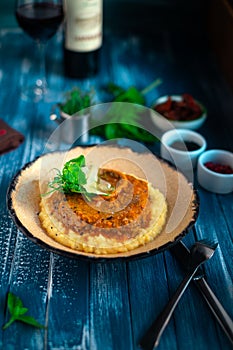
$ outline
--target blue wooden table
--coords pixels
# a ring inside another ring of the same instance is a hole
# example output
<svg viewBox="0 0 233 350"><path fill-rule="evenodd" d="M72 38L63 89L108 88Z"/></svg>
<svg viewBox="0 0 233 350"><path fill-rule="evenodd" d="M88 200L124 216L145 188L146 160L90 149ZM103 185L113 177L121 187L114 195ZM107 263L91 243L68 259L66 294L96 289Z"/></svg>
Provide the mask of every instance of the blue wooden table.
<svg viewBox="0 0 233 350"><path fill-rule="evenodd" d="M7 292L11 292L21 298L29 314L49 328L37 329L16 321L6 330L0 333L0 348L8 350L17 349L134 350L138 349L138 341L171 297L185 273L169 251L138 260L128 261L95 262L67 258L48 251L34 244L18 230L7 211L6 200L7 189L15 173L27 163L43 153L45 145L56 125L49 117L53 103L23 101L20 97L20 87L26 80L34 77L28 73L33 53L33 43L19 30L4 30L0 31L0 117L13 127L25 135L25 141L18 149L0 156L0 325L4 324L9 316L6 306ZM216 63L214 56L202 34L180 45L180 36L172 33L159 34L151 40L138 36L114 36L106 32L102 53L100 73L94 78L82 81L66 79L63 74L61 32L50 41L47 52L48 84L58 94L78 85L83 89L95 88L98 99L105 102L101 87L108 82L112 81L125 87L132 85L142 89L156 78L161 78L164 82L147 96L148 107L158 96L165 94L189 92L204 103L208 110L208 119L199 131L206 138L209 148L220 148L233 151L232 131L233 95ZM201 189L195 178L195 185L200 195L200 212L196 225L183 240L190 247L195 240L205 237L218 240L219 245L213 258L205 264L206 279L231 317L233 317L232 259L233 219L233 194L217 195ZM159 350L231 349L231 345L193 283L185 293L161 339Z"/></svg>

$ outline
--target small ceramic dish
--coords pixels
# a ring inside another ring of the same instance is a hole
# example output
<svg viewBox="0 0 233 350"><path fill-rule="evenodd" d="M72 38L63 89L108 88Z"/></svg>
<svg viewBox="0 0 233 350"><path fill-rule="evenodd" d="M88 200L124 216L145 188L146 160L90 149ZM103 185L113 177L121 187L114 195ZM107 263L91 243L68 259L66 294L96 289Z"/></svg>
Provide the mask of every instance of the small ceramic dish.
<svg viewBox="0 0 233 350"><path fill-rule="evenodd" d="M198 181L202 187L209 191L220 194L225 194L233 192L233 174L225 174L221 173L211 170L205 164L209 162L213 165L220 164L220 165L229 166L233 169L233 153L223 150L219 150L209 150L205 152L200 156L198 160L197 175Z"/></svg>
<svg viewBox="0 0 233 350"><path fill-rule="evenodd" d="M88 133L89 127L89 119L90 115L88 114L82 114L82 112L78 112L73 115L70 115L64 112L57 108L56 110L54 107L53 112L50 116L50 120L52 120L56 121L60 128L61 140L62 141L68 144L72 144L78 140L79 145L80 144L84 144L88 142L88 137L89 137Z"/></svg>
<svg viewBox="0 0 233 350"><path fill-rule="evenodd" d="M198 133L194 131L183 129L174 129L168 131L164 133L161 139L161 147L160 151L161 153L161 157L169 161L175 165L179 169L184 172L188 172L193 171L197 164L197 160L200 155L205 151L207 145L205 140L203 136Z"/></svg>
<svg viewBox="0 0 233 350"><path fill-rule="evenodd" d="M166 95L159 98L152 104L151 109L151 118L153 122L161 131L165 132L171 129L177 128L182 129L196 130L202 126L205 121L207 117L207 113L206 109L199 101L195 100L194 100L198 106L199 105L200 109L202 110L202 114L197 118L192 120L184 121L176 120L172 120L165 117L162 114L155 110L156 106L166 102L168 100L169 96L169 95ZM174 101L182 101L183 97L182 95L170 95L170 96L173 102Z"/></svg>

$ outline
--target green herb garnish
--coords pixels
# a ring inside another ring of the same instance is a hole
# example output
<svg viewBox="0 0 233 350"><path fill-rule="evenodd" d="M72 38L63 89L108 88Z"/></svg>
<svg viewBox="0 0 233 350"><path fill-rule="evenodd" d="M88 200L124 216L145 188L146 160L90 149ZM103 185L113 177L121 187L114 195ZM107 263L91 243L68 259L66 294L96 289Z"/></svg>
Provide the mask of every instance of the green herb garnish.
<svg viewBox="0 0 233 350"><path fill-rule="evenodd" d="M109 83L106 88L106 91L110 93L114 96L113 101L116 102L128 102L143 105L145 105L145 98L143 94L135 87L134 86L127 88L129 89L124 89L121 87L113 83Z"/></svg>
<svg viewBox="0 0 233 350"><path fill-rule="evenodd" d="M75 87L70 91L66 93L66 99L64 103L60 103L59 106L61 110L69 115L72 115L79 111L84 110L89 107L91 106L92 100L92 92L84 92L80 90L81 89Z"/></svg>
<svg viewBox="0 0 233 350"><path fill-rule="evenodd" d="M115 104L113 103L109 110L104 117L104 125L91 129L91 134L99 135L107 139L120 138L124 137L144 142L156 142L157 138L153 135L143 128L141 121L145 122L145 118L149 118L145 114L145 109L140 108L140 106L145 106L146 102L145 97L146 94L161 83L161 79L157 79L140 92L136 87L132 86L127 89L125 89L111 82L107 85L106 89L112 96L114 102L128 102L128 104Z"/></svg>
<svg viewBox="0 0 233 350"><path fill-rule="evenodd" d="M7 303L8 309L11 315L9 321L1 328L4 330L8 328L12 323L16 321L20 321L35 327L38 328L46 328L35 320L32 316L26 315L28 308L24 307L22 300L11 292L8 293Z"/></svg>
<svg viewBox="0 0 233 350"><path fill-rule="evenodd" d="M137 87L132 86L127 89L125 89L111 82L106 86L106 91L113 95L113 102L128 102L137 104L141 105L145 105L146 104L145 95L147 94L153 89L162 83L161 79L157 79L154 81L142 90L141 91L136 88Z"/></svg>
<svg viewBox="0 0 233 350"><path fill-rule="evenodd" d="M65 163L62 172L58 169L57 170L57 174L52 181L49 182L48 186L52 189L50 193L51 193L57 190L66 193L81 193L85 192L84 188L82 187L87 183L86 178L86 176L82 168L85 167L85 157L82 155L77 158L71 160Z"/></svg>
<svg viewBox="0 0 233 350"><path fill-rule="evenodd" d="M98 170L93 167L89 169L86 167L86 163L84 155L80 155L79 157L72 159L66 163L61 171L57 169L57 174L52 181L49 182L48 186L52 190L45 194L45 195L58 191L68 194L73 193L83 193L89 200L92 195L108 195L112 190L111 184L101 181L98 177Z"/></svg>

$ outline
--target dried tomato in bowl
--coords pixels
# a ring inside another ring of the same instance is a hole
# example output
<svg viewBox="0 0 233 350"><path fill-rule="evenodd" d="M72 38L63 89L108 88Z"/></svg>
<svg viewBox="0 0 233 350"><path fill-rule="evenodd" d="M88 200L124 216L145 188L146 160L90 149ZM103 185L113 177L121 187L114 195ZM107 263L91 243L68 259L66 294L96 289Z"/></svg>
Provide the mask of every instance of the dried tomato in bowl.
<svg viewBox="0 0 233 350"><path fill-rule="evenodd" d="M195 101L195 99L189 94L185 93L181 95L173 97L172 96L168 96L167 100L164 102L158 104L153 107L155 111L156 111L162 115L166 118L172 121L189 121L197 119L201 117L203 113L203 109L201 105Z"/></svg>

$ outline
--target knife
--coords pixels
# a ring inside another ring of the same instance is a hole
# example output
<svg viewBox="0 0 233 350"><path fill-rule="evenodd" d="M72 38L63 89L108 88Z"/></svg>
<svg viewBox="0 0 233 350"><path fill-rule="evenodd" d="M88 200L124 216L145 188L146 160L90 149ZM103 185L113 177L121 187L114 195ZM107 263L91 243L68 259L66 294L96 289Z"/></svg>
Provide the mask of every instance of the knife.
<svg viewBox="0 0 233 350"><path fill-rule="evenodd" d="M232 320L222 305L209 286L205 279L203 270L200 267L193 278L194 283L202 294L209 307L232 344L233 344L233 322ZM168 250L174 255L184 268L188 269L190 257L190 252L189 250L181 240Z"/></svg>

